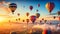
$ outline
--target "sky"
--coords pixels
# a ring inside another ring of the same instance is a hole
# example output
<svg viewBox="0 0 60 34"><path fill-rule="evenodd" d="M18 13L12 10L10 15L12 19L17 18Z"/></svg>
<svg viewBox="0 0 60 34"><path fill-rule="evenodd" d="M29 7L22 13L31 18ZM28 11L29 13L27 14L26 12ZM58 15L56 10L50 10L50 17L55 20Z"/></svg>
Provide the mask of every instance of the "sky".
<svg viewBox="0 0 60 34"><path fill-rule="evenodd" d="M18 11L21 15L27 13L25 12L29 12L31 15L36 14L36 10L40 10L37 12L41 14L41 16L45 16L49 14L49 13L45 6L46 4L46 3L50 2L54 2L55 6L53 10L52 9L52 13L55 13L60 10L60 6L59 8L60 4L59 5L60 1L56 1L48 0L49 1L43 0L44 1L38 0L40 1L36 0L35 1L33 0L14 0L16 1L12 0L7 0L9 1L5 0L8 2L15 3L17 4L17 8L15 12L16 13L18 13ZM31 12L29 8L30 4L31 5L33 6L33 10ZM36 5L40 4L40 7L39 7ZM25 9L24 7L25 5ZM24 12L24 13L23 14L23 12Z"/></svg>
<svg viewBox="0 0 60 34"><path fill-rule="evenodd" d="M53 2L55 5L54 10L53 8L52 13L55 13L60 10L60 6L59 8L60 4L60 1L58 0L4 0L6 3L5 4L3 7L0 6L2 9L0 9L0 16L1 14L8 15L13 16L11 15L18 17L17 14L18 13L20 13L20 18L24 19L28 18L30 18L26 16L26 12L29 12L30 15L29 16L37 14L35 13L40 13L40 17L44 17L48 15L49 15L49 13L45 6L48 2ZM7 4L11 3L16 3L17 4L17 8L14 13L14 15L12 14L11 13L9 10L6 10L10 8L8 7L9 5ZM29 8L29 5L30 7L32 5L33 7L32 12ZM40 4L40 7L38 7L38 4ZM3 11L7 11L7 13L5 12ZM5 9L4 7L6 5ZM35 11L38 10L38 12ZM2 0L0 0L0 1L1 1ZM1 3L1 5L2 5L2 4ZM7 8L6 9L6 7L7 7ZM3 9L5 10L2 10ZM1 13L1 11L2 11L2 12ZM8 13L8 11L9 11L9 12Z"/></svg>

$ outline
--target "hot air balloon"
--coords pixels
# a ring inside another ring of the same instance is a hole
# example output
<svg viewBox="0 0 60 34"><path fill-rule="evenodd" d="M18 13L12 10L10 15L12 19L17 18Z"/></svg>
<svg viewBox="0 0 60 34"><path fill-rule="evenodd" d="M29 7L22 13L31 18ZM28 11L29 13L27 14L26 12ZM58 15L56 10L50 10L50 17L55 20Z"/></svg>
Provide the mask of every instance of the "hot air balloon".
<svg viewBox="0 0 60 34"><path fill-rule="evenodd" d="M20 21L20 18L17 19Z"/></svg>
<svg viewBox="0 0 60 34"><path fill-rule="evenodd" d="M17 5L15 3L11 3L10 5L9 3L9 7L12 13L13 15L15 11L17 7Z"/></svg>
<svg viewBox="0 0 60 34"><path fill-rule="evenodd" d="M32 10L33 8L33 6L29 6L29 9Z"/></svg>
<svg viewBox="0 0 60 34"><path fill-rule="evenodd" d="M25 22L25 20L22 21Z"/></svg>
<svg viewBox="0 0 60 34"><path fill-rule="evenodd" d="M47 34L52 34L52 32L49 28L49 30L47 30Z"/></svg>
<svg viewBox="0 0 60 34"><path fill-rule="evenodd" d="M26 14L27 18L29 15L28 11Z"/></svg>
<svg viewBox="0 0 60 34"><path fill-rule="evenodd" d="M60 11L56 12L59 14L57 15L60 15Z"/></svg>
<svg viewBox="0 0 60 34"><path fill-rule="evenodd" d="M20 16L20 13L16 14L19 16Z"/></svg>
<svg viewBox="0 0 60 34"><path fill-rule="evenodd" d="M47 21L48 20L45 20L45 24Z"/></svg>
<svg viewBox="0 0 60 34"><path fill-rule="evenodd" d="M38 9L35 11L38 12Z"/></svg>
<svg viewBox="0 0 60 34"><path fill-rule="evenodd" d="M53 2L48 2L46 5L46 7L50 14L51 14L52 10L54 9L55 5Z"/></svg>
<svg viewBox="0 0 60 34"><path fill-rule="evenodd" d="M30 19L33 23L33 25L36 19L36 17L37 16L33 15L29 17L31 18Z"/></svg>
<svg viewBox="0 0 60 34"><path fill-rule="evenodd" d="M36 17L39 18L40 14L38 13L36 13Z"/></svg>
<svg viewBox="0 0 60 34"><path fill-rule="evenodd" d="M12 32L9 34L18 34L16 32Z"/></svg>
<svg viewBox="0 0 60 34"><path fill-rule="evenodd" d="M44 20L44 18L41 19Z"/></svg>
<svg viewBox="0 0 60 34"><path fill-rule="evenodd" d="M52 17L55 19L56 17L57 16Z"/></svg>
<svg viewBox="0 0 60 34"><path fill-rule="evenodd" d="M29 21L29 20L30 19L26 19L27 25Z"/></svg>
<svg viewBox="0 0 60 34"><path fill-rule="evenodd" d="M42 34L47 34L47 30L45 28L42 32Z"/></svg>
<svg viewBox="0 0 60 34"><path fill-rule="evenodd" d="M42 20L40 20L40 24L42 24Z"/></svg>
<svg viewBox="0 0 60 34"><path fill-rule="evenodd" d="M16 20L17 22L17 19Z"/></svg>
<svg viewBox="0 0 60 34"><path fill-rule="evenodd" d="M40 20L40 24L42 21L43 20Z"/></svg>
<svg viewBox="0 0 60 34"><path fill-rule="evenodd" d="M38 7L40 7L40 4L38 4Z"/></svg>
<svg viewBox="0 0 60 34"><path fill-rule="evenodd" d="M60 22L60 18L59 16L59 20Z"/></svg>

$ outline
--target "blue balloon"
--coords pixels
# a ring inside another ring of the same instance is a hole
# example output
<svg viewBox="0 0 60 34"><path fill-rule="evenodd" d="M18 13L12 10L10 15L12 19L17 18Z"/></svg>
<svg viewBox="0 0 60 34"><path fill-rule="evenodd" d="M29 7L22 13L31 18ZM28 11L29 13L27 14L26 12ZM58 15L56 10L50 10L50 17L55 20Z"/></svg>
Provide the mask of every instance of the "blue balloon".
<svg viewBox="0 0 60 34"><path fill-rule="evenodd" d="M51 30L49 30L48 29L47 34L52 34Z"/></svg>
<svg viewBox="0 0 60 34"><path fill-rule="evenodd" d="M17 7L17 5L18 4L13 3L9 4L9 7L12 13L13 15Z"/></svg>

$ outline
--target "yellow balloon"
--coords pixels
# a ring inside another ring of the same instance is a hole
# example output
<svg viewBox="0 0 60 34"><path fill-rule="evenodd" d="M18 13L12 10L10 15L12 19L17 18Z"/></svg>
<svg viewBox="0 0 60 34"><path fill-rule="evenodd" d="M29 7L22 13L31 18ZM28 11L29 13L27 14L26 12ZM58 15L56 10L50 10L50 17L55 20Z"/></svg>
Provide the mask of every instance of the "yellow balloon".
<svg viewBox="0 0 60 34"><path fill-rule="evenodd" d="M49 9L50 4L48 2L46 5L47 10L50 11L50 7Z"/></svg>

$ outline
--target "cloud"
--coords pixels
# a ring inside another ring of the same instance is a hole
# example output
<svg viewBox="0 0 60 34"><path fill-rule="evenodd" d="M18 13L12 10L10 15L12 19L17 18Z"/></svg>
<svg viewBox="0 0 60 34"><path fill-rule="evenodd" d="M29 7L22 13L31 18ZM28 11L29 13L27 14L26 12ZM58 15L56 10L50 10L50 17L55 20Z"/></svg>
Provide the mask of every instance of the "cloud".
<svg viewBox="0 0 60 34"><path fill-rule="evenodd" d="M0 14L9 14L10 12L10 10L8 6L10 3L11 2L7 2L4 1L0 2Z"/></svg>
<svg viewBox="0 0 60 34"><path fill-rule="evenodd" d="M8 2L2 1L1 3L0 1L0 5L7 6L9 6L10 2Z"/></svg>

